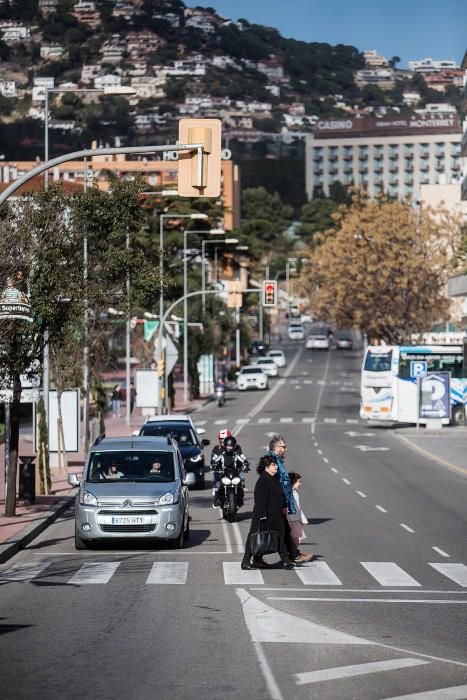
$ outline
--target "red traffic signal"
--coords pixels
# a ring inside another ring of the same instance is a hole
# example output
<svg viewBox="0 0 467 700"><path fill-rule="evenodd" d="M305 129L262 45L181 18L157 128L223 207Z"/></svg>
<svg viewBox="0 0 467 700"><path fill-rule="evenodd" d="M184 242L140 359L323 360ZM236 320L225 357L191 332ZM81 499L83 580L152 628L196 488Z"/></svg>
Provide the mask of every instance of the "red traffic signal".
<svg viewBox="0 0 467 700"><path fill-rule="evenodd" d="M273 280L263 280L262 297L262 305L266 307L273 307L277 305L277 281Z"/></svg>

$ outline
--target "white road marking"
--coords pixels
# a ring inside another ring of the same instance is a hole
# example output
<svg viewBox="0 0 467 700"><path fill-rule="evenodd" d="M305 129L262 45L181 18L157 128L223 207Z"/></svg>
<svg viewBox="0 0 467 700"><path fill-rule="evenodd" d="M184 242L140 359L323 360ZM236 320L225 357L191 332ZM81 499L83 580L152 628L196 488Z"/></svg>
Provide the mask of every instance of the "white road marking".
<svg viewBox="0 0 467 700"><path fill-rule="evenodd" d="M227 525L225 521L222 521L222 528L224 537L226 544L226 549L227 553L232 553L232 546L229 529L228 530Z"/></svg>
<svg viewBox="0 0 467 700"><path fill-rule="evenodd" d="M416 532L411 528L405 524L404 523L400 523L400 526L407 531L411 533L412 533Z"/></svg>
<svg viewBox="0 0 467 700"><path fill-rule="evenodd" d="M324 423L330 424L334 424L337 423L337 419L335 418L324 418Z"/></svg>
<svg viewBox="0 0 467 700"><path fill-rule="evenodd" d="M331 467L331 471L332 471L337 474L339 473L337 469L335 467Z"/></svg>
<svg viewBox="0 0 467 700"><path fill-rule="evenodd" d="M316 420L312 417L303 417L302 419L302 423L312 423Z"/></svg>
<svg viewBox="0 0 467 700"><path fill-rule="evenodd" d="M323 450L319 449L317 450L318 454L322 455L322 451Z"/></svg>
<svg viewBox="0 0 467 700"><path fill-rule="evenodd" d="M343 633L278 610L257 599L244 589L237 589L236 592L241 601L246 624L253 642L266 643L336 644L349 644L368 645L372 643L368 640Z"/></svg>
<svg viewBox="0 0 467 700"><path fill-rule="evenodd" d="M414 586L418 587L421 585L406 572L396 564L393 562L360 562L361 564L370 574L374 578L383 586L392 586L396 587L401 586L407 587Z"/></svg>
<svg viewBox="0 0 467 700"><path fill-rule="evenodd" d="M237 418L235 422L238 424L247 423L249 422L249 419L247 418L239 418L238 420Z"/></svg>
<svg viewBox="0 0 467 700"><path fill-rule="evenodd" d="M263 418L259 418L258 421L259 424L267 424L271 422L271 418L269 417L265 417Z"/></svg>
<svg viewBox="0 0 467 700"><path fill-rule="evenodd" d="M367 497L365 493L361 491L356 491L358 495L359 495L363 498L366 498Z"/></svg>
<svg viewBox="0 0 467 700"><path fill-rule="evenodd" d="M383 507L379 505L374 506L379 510L384 513L387 513L387 510Z"/></svg>
<svg viewBox="0 0 467 700"><path fill-rule="evenodd" d="M227 419L219 419L214 421L214 425L222 425L227 423Z"/></svg>
<svg viewBox="0 0 467 700"><path fill-rule="evenodd" d="M304 585L330 585L328 586L342 585L341 581L332 570L327 563L319 561L307 564L295 569L295 572Z"/></svg>
<svg viewBox="0 0 467 700"><path fill-rule="evenodd" d="M345 484L350 485L351 485L351 482L346 478L342 478L342 480Z"/></svg>
<svg viewBox="0 0 467 700"><path fill-rule="evenodd" d="M234 536L235 543L237 550L239 553L243 553L244 549L244 547L240 530L238 522L234 522L232 525Z"/></svg>
<svg viewBox="0 0 467 700"><path fill-rule="evenodd" d="M85 562L76 573L68 582L68 584L77 585L100 584L106 584L108 582L119 566L121 562L117 561L118 562Z"/></svg>
<svg viewBox="0 0 467 700"><path fill-rule="evenodd" d="M167 584L182 585L186 583L188 572L188 562L155 562L147 579L145 584Z"/></svg>
<svg viewBox="0 0 467 700"><path fill-rule="evenodd" d="M256 585L260 584L264 584L264 582L261 571L259 569L245 570L241 570L241 562L223 562L224 583L227 585L248 585L252 584Z"/></svg>
<svg viewBox="0 0 467 700"><path fill-rule="evenodd" d="M268 600L290 601L307 602L331 602L335 603L339 602L372 603L382 603L386 604L390 603L401 604L426 604L467 605L467 600L461 600L427 599L423 600L417 599L389 598L356 598L328 597L280 596L268 596Z"/></svg>
<svg viewBox="0 0 467 700"><path fill-rule="evenodd" d="M430 566L459 585L463 587L467 587L467 566L463 564L459 563L430 563Z"/></svg>
<svg viewBox="0 0 467 700"><path fill-rule="evenodd" d="M302 387L297 385L298 386L293 387L297 390L301 390L302 388Z"/></svg>
<svg viewBox="0 0 467 700"><path fill-rule="evenodd" d="M297 384L299 380L297 379L291 379L290 382L290 384Z"/></svg>
<svg viewBox="0 0 467 700"><path fill-rule="evenodd" d="M346 431L345 434L352 438L357 437L372 437L376 434L372 433L367 433L352 431Z"/></svg>
<svg viewBox="0 0 467 700"><path fill-rule="evenodd" d="M310 375L309 374L309 372L307 371L302 371L301 375L302 374L304 376Z"/></svg>
<svg viewBox="0 0 467 700"><path fill-rule="evenodd" d="M41 561L43 562L23 563L16 564L4 572L0 574L0 582L28 582L40 575L40 573L48 567L51 562L47 561Z"/></svg>
<svg viewBox="0 0 467 700"><path fill-rule="evenodd" d="M197 421L195 422L195 426L199 426L200 427L206 424L208 422L205 420L200 420L202 421Z"/></svg>
<svg viewBox="0 0 467 700"><path fill-rule="evenodd" d="M467 697L467 684L460 686L454 686L428 691L424 691L407 695L397 696L393 696L385 700L465 700Z"/></svg>
<svg viewBox="0 0 467 700"><path fill-rule="evenodd" d="M443 550L437 547L438 546L433 546L432 549L442 556L448 558L451 556Z"/></svg>
<svg viewBox="0 0 467 700"><path fill-rule="evenodd" d="M292 418L294 417L281 417L279 422L282 423L292 423L294 419Z"/></svg>
<svg viewBox="0 0 467 700"><path fill-rule="evenodd" d="M390 660L371 662L340 667L329 668L311 672L299 673L295 674L296 684L300 685L352 677L411 667L421 665L429 664L430 662L425 660L413 658L401 658Z"/></svg>
<svg viewBox="0 0 467 700"><path fill-rule="evenodd" d="M344 421L348 424L358 424L359 422L359 420L357 419L346 419L346 421Z"/></svg>
<svg viewBox="0 0 467 700"><path fill-rule="evenodd" d="M388 447L383 447L385 446L378 447L374 447L366 445L353 445L354 449L359 449L363 452L372 451L388 451L391 449Z"/></svg>
<svg viewBox="0 0 467 700"><path fill-rule="evenodd" d="M329 460L325 457L324 456L323 460L325 463L329 463Z"/></svg>
<svg viewBox="0 0 467 700"><path fill-rule="evenodd" d="M310 385L314 382L310 379L305 379L303 383L306 385Z"/></svg>

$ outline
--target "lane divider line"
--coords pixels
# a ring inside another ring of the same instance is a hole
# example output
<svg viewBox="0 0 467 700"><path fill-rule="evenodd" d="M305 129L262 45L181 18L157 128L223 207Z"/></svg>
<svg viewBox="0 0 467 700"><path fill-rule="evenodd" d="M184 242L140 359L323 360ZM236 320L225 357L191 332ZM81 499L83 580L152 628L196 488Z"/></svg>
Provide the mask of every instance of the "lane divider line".
<svg viewBox="0 0 467 700"><path fill-rule="evenodd" d="M411 528L405 524L404 523L400 523L400 526L407 531L411 533L412 533L416 532Z"/></svg>
<svg viewBox="0 0 467 700"><path fill-rule="evenodd" d="M374 506L380 511L384 513L385 513L389 512L383 507L379 505Z"/></svg>
<svg viewBox="0 0 467 700"><path fill-rule="evenodd" d="M451 556L444 551L436 546L433 546L432 549L442 556L448 558Z"/></svg>

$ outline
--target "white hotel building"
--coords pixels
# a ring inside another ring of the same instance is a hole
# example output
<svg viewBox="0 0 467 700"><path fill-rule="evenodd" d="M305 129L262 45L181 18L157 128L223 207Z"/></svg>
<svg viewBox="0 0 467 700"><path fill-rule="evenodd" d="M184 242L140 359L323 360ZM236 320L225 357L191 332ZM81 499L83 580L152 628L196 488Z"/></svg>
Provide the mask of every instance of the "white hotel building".
<svg viewBox="0 0 467 700"><path fill-rule="evenodd" d="M314 191L318 190L328 196L331 184L338 181L345 185L364 187L372 197L383 192L395 197L419 199L421 185L444 184L459 182L461 175L461 149L462 127L457 115L448 116L363 118L353 119L342 118L317 121L314 133L307 136L306 149L306 189L308 198L312 200Z"/></svg>

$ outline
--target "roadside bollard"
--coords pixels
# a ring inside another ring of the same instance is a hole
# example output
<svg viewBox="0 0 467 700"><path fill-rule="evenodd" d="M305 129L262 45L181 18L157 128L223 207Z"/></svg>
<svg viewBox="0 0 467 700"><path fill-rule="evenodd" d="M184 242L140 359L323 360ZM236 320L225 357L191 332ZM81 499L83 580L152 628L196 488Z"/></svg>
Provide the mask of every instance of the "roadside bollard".
<svg viewBox="0 0 467 700"><path fill-rule="evenodd" d="M19 470L19 499L29 504L35 503L35 473L34 456L19 456L20 461Z"/></svg>

